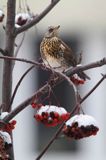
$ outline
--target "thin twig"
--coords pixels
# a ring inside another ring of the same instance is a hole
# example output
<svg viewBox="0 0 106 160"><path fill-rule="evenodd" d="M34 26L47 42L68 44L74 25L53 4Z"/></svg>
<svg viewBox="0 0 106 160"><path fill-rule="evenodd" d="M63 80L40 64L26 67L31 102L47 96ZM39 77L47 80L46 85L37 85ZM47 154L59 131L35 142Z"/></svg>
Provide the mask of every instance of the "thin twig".
<svg viewBox="0 0 106 160"><path fill-rule="evenodd" d="M18 45L14 55L14 57L17 57L19 51L22 45L25 38L26 32L23 32L23 35L19 45Z"/></svg>
<svg viewBox="0 0 106 160"><path fill-rule="evenodd" d="M102 77L98 82L86 95L80 100L80 104L84 102L82 101L85 101L88 97L89 96L93 93L98 86L104 81L105 78L106 80L106 75L103 75L102 73Z"/></svg>
<svg viewBox="0 0 106 160"><path fill-rule="evenodd" d="M22 58L18 58L6 56L0 56L0 59L8 60L13 61L18 61L26 63L35 65L40 67L45 68L45 64L44 66L43 63L39 63L39 62L26 59Z"/></svg>
<svg viewBox="0 0 106 160"><path fill-rule="evenodd" d="M15 35L16 35L30 28L35 25L49 13L53 8L60 0L55 0L47 6L44 10L45 11L43 11L32 20L30 22L23 26L19 28L18 27L15 33Z"/></svg>
<svg viewBox="0 0 106 160"><path fill-rule="evenodd" d="M61 72L58 72L54 70L54 72L58 73L57 74L65 79L72 88L73 86L74 91L77 92L76 88L74 84L70 79L70 78L66 76L66 75Z"/></svg>
<svg viewBox="0 0 106 160"><path fill-rule="evenodd" d="M27 32L23 32L23 35L19 45L18 45L14 55L15 59L16 58L23 43L25 38L25 33ZM14 69L15 61L13 63L12 69Z"/></svg>
<svg viewBox="0 0 106 160"><path fill-rule="evenodd" d="M66 121L65 120L53 136L49 142L44 148L37 158L34 160L40 160L43 155L45 154L48 149L57 138L61 132L62 129ZM106 75L103 75L103 76L95 86L84 96L80 102L81 105L86 99L87 98L92 94L90 93L93 93L97 87L101 84L106 77ZM77 108L77 104L71 112L70 115L72 116L75 112Z"/></svg>
<svg viewBox="0 0 106 160"><path fill-rule="evenodd" d="M49 85L48 83L46 84L37 91L35 93L25 100L14 109L5 117L4 121L8 122L20 112L24 109L34 101L35 101L35 98L41 96L45 95L49 90L51 85L52 89L54 87L62 81L62 78L58 77L57 78L54 82L52 79L50 83L49 81Z"/></svg>
<svg viewBox="0 0 106 160"><path fill-rule="evenodd" d="M50 85L51 92L57 104L57 106L61 106L59 101L58 100L58 99L52 89Z"/></svg>
<svg viewBox="0 0 106 160"><path fill-rule="evenodd" d="M43 155L45 154L48 149L57 138L61 131L65 123L64 121L62 124L58 129L49 142L44 148L37 158L34 160L40 160Z"/></svg>
<svg viewBox="0 0 106 160"><path fill-rule="evenodd" d="M106 75L104 75L102 74L103 77L99 80L93 88L82 98L81 99L79 103L80 104L81 104L93 93L102 82L106 79ZM71 115L74 114L77 108L77 106L75 106L71 112Z"/></svg>
<svg viewBox="0 0 106 160"><path fill-rule="evenodd" d="M17 91L21 83L25 77L35 66L34 64L33 66L32 66L26 70L26 71L22 76L18 82L15 88L12 96L11 99L9 106L9 108L12 104Z"/></svg>
<svg viewBox="0 0 106 160"><path fill-rule="evenodd" d="M48 92L49 88L49 85L47 84L42 87L36 92L28 98L25 100L14 109L4 118L4 121L8 122L9 121L20 112L33 102L33 99L34 101L36 97L39 97L39 95L43 95Z"/></svg>

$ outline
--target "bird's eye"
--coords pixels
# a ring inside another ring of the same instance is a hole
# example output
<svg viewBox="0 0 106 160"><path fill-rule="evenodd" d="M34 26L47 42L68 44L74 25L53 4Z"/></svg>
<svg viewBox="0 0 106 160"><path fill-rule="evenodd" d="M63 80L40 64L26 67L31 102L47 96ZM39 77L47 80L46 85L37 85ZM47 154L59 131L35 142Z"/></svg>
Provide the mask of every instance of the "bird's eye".
<svg viewBox="0 0 106 160"><path fill-rule="evenodd" d="M49 32L53 32L53 28L51 28L50 27Z"/></svg>

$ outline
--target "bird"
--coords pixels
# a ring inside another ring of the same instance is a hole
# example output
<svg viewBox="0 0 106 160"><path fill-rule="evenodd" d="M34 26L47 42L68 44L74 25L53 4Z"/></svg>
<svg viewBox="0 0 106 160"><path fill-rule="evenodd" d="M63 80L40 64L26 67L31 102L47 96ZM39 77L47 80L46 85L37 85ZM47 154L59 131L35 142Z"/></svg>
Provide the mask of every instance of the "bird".
<svg viewBox="0 0 106 160"><path fill-rule="evenodd" d="M40 45L40 49L41 57L44 63L47 67L52 68L59 72L63 72L70 67L76 67L78 63L77 62L75 55L72 50L71 47L68 46L59 36L59 31L60 25L56 26L49 26L48 29L43 38ZM80 71L78 74L78 76L84 80L89 79L90 79L89 76L84 73L85 72Z"/></svg>

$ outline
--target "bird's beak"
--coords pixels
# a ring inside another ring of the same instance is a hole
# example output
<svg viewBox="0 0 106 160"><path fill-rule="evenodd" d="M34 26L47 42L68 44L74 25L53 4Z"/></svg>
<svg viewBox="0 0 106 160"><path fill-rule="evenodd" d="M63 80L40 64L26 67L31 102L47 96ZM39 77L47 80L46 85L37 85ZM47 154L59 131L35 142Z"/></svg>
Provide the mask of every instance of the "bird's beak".
<svg viewBox="0 0 106 160"><path fill-rule="evenodd" d="M60 28L60 25L59 25L54 28L57 30Z"/></svg>

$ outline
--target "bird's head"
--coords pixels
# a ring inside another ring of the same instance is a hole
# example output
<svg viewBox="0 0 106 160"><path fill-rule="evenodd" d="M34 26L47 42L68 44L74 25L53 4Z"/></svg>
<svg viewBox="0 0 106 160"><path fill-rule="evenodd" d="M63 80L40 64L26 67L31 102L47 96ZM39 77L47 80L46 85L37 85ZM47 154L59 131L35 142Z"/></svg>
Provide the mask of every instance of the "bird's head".
<svg viewBox="0 0 106 160"><path fill-rule="evenodd" d="M45 35L46 38L49 38L58 36L58 32L59 32L60 25L56 26L52 26L48 27L48 30L46 34Z"/></svg>

